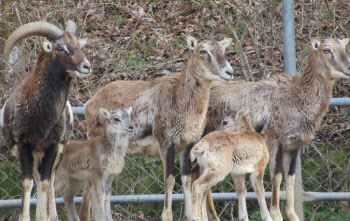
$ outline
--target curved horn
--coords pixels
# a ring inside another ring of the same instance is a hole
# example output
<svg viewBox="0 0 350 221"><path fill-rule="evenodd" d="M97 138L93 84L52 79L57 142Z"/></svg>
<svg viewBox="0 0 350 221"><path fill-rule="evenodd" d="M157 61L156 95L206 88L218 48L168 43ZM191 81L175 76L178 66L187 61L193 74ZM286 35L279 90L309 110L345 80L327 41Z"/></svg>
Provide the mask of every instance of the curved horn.
<svg viewBox="0 0 350 221"><path fill-rule="evenodd" d="M69 32L75 35L77 30L77 26L72 20L68 20L67 25L65 31Z"/></svg>
<svg viewBox="0 0 350 221"><path fill-rule="evenodd" d="M56 40L59 36L63 34L62 30L56 26L46 22L31 22L33 23L28 23L17 28L8 38L4 47L3 60L7 61L10 54L13 48L17 43L19 41L27 37L32 36L42 36L47 38L51 40Z"/></svg>

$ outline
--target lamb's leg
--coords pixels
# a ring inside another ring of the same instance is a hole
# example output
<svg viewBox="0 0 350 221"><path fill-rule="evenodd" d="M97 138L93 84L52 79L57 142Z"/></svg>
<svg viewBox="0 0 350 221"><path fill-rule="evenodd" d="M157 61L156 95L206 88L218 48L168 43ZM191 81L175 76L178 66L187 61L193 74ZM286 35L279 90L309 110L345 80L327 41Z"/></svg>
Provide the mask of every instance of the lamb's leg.
<svg viewBox="0 0 350 221"><path fill-rule="evenodd" d="M266 163L260 164L258 166L257 171L254 171L250 176L250 180L254 190L257 196L260 208L261 216L263 221L272 221L272 219L269 213L266 202L265 197L265 192L264 188L263 183L264 170L267 162Z"/></svg>
<svg viewBox="0 0 350 221"><path fill-rule="evenodd" d="M295 212L294 207L294 192L295 178L296 162L299 150L299 149L300 148L296 149L291 152L285 152L283 158L283 162L286 186L286 203L285 207L286 215L289 221L299 221L299 219Z"/></svg>
<svg viewBox="0 0 350 221"><path fill-rule="evenodd" d="M174 169L175 147L175 146L172 142L170 145L164 146L160 148L160 154L163 164L164 169L165 191L165 197L164 206L162 214L162 220L165 221L171 221L173 220L172 213L172 192L175 184Z"/></svg>
<svg viewBox="0 0 350 221"><path fill-rule="evenodd" d="M191 167L190 152L194 144L190 144L192 145L187 146L185 150L179 153L180 164L181 168L181 178L184 196L184 200L185 216L188 219L190 219L192 215L191 216L192 210L192 202L191 197L192 199L191 190Z"/></svg>
<svg viewBox="0 0 350 221"><path fill-rule="evenodd" d="M211 189L209 188L203 193L203 197L201 199L201 203L200 208L201 206L201 212L202 220L210 220L208 219L207 204L207 199L208 191Z"/></svg>
<svg viewBox="0 0 350 221"><path fill-rule="evenodd" d="M192 221L202 220L202 213L201 215L202 210L201 207L203 195L205 191L205 185L204 185L202 180L203 180L202 176L205 177L207 173L203 173L193 184L192 188Z"/></svg>
<svg viewBox="0 0 350 221"><path fill-rule="evenodd" d="M22 183L23 189L22 198L21 213L19 219L21 221L29 221L30 219L30 201L31 193L33 186L33 173L32 175L33 167L33 157L31 152L32 148L29 144L18 144L17 147L18 147L19 155L19 159L21 163L22 175Z"/></svg>
<svg viewBox="0 0 350 221"><path fill-rule="evenodd" d="M56 159L57 156L58 146L57 144L52 144L45 150L45 154L43 158L42 158L37 171L39 172L40 179L37 185L37 196L38 194L37 201L36 216L36 220L40 221L43 220L47 221L49 218L49 193L51 185L51 177L54 170L53 169L54 163ZM34 161L40 160L40 157L35 157Z"/></svg>
<svg viewBox="0 0 350 221"><path fill-rule="evenodd" d="M246 205L246 197L247 191L245 183L245 174L235 174L231 173L232 178L233 180L237 195L238 199L239 206L239 220L242 221L248 221L248 215Z"/></svg>
<svg viewBox="0 0 350 221"><path fill-rule="evenodd" d="M202 211L206 211L200 207L205 206L205 203L203 204L204 196L205 191L211 188L211 187L219 182L224 179L227 173L224 172L224 175L221 171L209 170L204 169L203 173L201 173L200 177L195 181L194 182L192 188L192 219L190 220L202 220L206 218L207 218L207 214L201 214Z"/></svg>
<svg viewBox="0 0 350 221"><path fill-rule="evenodd" d="M216 212L213 200L212 198L211 189L209 189L207 190L206 199L206 203L207 209L206 207L207 212L208 220L214 221L218 221L220 220ZM194 181L197 180L200 175L200 171L199 164L197 163L195 164L194 164L191 170L191 182L193 186Z"/></svg>
<svg viewBox="0 0 350 221"><path fill-rule="evenodd" d="M215 209L214 201L213 201L211 189L208 189L207 192L206 200L207 212L208 220L217 221L219 221L220 220Z"/></svg>
<svg viewBox="0 0 350 221"><path fill-rule="evenodd" d="M90 213L91 199L90 194L92 189L92 185L90 181L86 181L84 184L83 192L82 201L80 209L80 213L79 215L80 221L90 221Z"/></svg>
<svg viewBox="0 0 350 221"><path fill-rule="evenodd" d="M93 187L93 196L94 196L92 200L94 201L93 206L93 210L92 215L93 213L94 220L103 221L107 220L106 219L105 212L106 189L106 178L101 176L97 174L94 174L91 179Z"/></svg>
<svg viewBox="0 0 350 221"><path fill-rule="evenodd" d="M68 179L68 181L64 190L63 195L64 193L63 197L66 209L67 209L68 219L70 221L78 221L80 220L77 213L75 206L74 199L75 194L79 191L82 186L83 183L81 181L73 179Z"/></svg>
<svg viewBox="0 0 350 221"><path fill-rule="evenodd" d="M272 188L272 194L270 212L271 218L275 221L283 221L283 218L280 209L279 203L280 185L282 181L282 165L283 151L283 147L282 145L276 146L270 147L272 146L267 145L271 151L270 152L270 157L269 164Z"/></svg>
<svg viewBox="0 0 350 221"><path fill-rule="evenodd" d="M113 175L112 177L109 177L106 182L106 192L105 207L105 211L106 219L107 221L111 221L113 220L112 216L111 205L111 201L112 187L112 183L114 179Z"/></svg>

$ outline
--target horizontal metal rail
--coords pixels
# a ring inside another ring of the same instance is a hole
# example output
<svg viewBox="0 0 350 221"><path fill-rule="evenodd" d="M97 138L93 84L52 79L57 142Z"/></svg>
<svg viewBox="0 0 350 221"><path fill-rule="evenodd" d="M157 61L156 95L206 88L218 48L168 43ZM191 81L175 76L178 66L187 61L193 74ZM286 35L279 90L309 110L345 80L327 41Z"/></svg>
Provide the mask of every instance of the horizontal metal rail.
<svg viewBox="0 0 350 221"><path fill-rule="evenodd" d="M331 98L330 105L328 106L350 106L350 98ZM73 114L78 115L84 115L84 113L85 107L72 107L73 111ZM0 114L2 110L0 108Z"/></svg>
<svg viewBox="0 0 350 221"><path fill-rule="evenodd" d="M111 204L128 204L151 203L163 203L165 198L165 194L155 194L151 195L129 195L111 196ZM350 192L305 192L304 195L305 202L309 202L322 201L326 200L329 201L345 201L350 200ZM237 201L238 199L236 193L213 193L212 195L214 201ZM16 208L21 207L21 199L16 199L12 200L0 200L0 208ZM184 194L173 194L173 202L183 202L184 198ZM257 200L256 194L253 192L248 192L246 198L248 200ZM56 198L56 205L64 205L63 198ZM286 200L286 196L285 191L280 191L280 200ZM80 205L82 201L82 197L75 197L74 199L75 203ZM270 192L265 192L265 199L271 199L272 193ZM31 206L36 206L36 199L31 199L30 202Z"/></svg>

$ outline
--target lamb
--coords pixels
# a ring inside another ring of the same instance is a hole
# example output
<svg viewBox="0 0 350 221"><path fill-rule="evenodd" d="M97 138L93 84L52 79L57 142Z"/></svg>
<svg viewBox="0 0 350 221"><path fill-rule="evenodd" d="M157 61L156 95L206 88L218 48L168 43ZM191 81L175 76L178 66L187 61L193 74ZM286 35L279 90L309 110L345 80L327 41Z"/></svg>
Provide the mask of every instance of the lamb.
<svg viewBox="0 0 350 221"><path fill-rule="evenodd" d="M57 216L54 191L52 187L55 177L55 169L61 149L70 136L73 122L72 110L68 100L69 90L73 77L88 77L91 71L91 66L81 49L86 43L85 39L78 40L76 33L77 28L74 22L69 20L65 32L54 25L44 22L35 22L26 24L16 29L9 37L4 47L4 59L7 60L12 49L17 42L29 36L44 36L53 42L46 41L42 42L42 49L39 55L38 60L33 72L25 76L18 88L14 91L3 107L1 115L1 131L5 144L21 162L23 191L20 220L30 221L30 215L29 201L33 185L33 177L37 186L37 195L36 220L57 220Z"/></svg>
<svg viewBox="0 0 350 221"><path fill-rule="evenodd" d="M149 153L153 155L160 155L164 165L165 193L165 201L162 216L162 220L172 220L172 191L175 185L174 170L175 149L179 154L181 169L183 189L185 196L185 216L190 219L191 215L190 169L191 170L189 153L193 145L200 137L203 132L211 84L215 79L224 81L232 79L233 70L224 55L225 48L231 43L231 39L225 39L219 42L212 40L207 40L199 43L192 37L187 37L187 42L190 53L185 69L180 73L162 77L150 82L140 81L135 82L129 81L114 81L98 91L86 104L85 113L89 136L93 137L104 133L103 120L95 113L99 107L133 106L134 110L132 114L133 122L135 122L135 133L130 137L131 141L127 150L127 154L138 155L145 155Z"/></svg>
<svg viewBox="0 0 350 221"><path fill-rule="evenodd" d="M244 108L250 110L247 118L255 130L261 134L269 150L270 157L269 164L272 186L272 194L270 214L274 221L283 221L279 206L279 194L282 177L282 165L284 169L286 188L286 215L289 221L298 221L299 219L294 210L294 189L296 160L300 147L311 140L323 117L327 110L332 94L332 89L336 79L350 79L350 59L344 50L350 39L341 39L328 38L326 39L311 39L311 45L306 65L301 76L293 76L286 74L273 75L267 79L255 82L244 82L214 83L211 89L211 95L207 118L206 132L213 131L218 126L223 112L238 110Z"/></svg>
<svg viewBox="0 0 350 221"><path fill-rule="evenodd" d="M229 114L224 114L220 125L218 129L222 131L213 131L204 136L193 148L191 152L191 160L196 159L200 169L199 176L194 182L192 188L192 210L193 215L192 220L208 220L206 208L206 194L210 188L226 177L230 173L232 177L237 193L239 205L239 220L248 221L248 216L245 199L247 191L245 184L245 175L251 172L250 179L253 187L256 193L260 207L262 219L266 221L272 221L265 200L263 181L264 171L269 159L268 150L260 134L254 131L242 111L237 112L233 111Z"/></svg>
<svg viewBox="0 0 350 221"><path fill-rule="evenodd" d="M79 220L74 204L74 197L85 181L89 180L93 185L92 197L93 201L94 219L100 221L107 220L112 221L112 218L110 206L112 182L115 176L121 172L124 166L124 157L125 157L129 134L133 131L133 125L131 124L130 115L132 108L126 109L122 108L118 108L110 112L104 108L100 108L100 115L106 119L106 133L102 135L92 138L86 141L71 141L63 147L62 159L57 168L55 186L56 192L64 187L63 196L68 215L70 221Z"/></svg>

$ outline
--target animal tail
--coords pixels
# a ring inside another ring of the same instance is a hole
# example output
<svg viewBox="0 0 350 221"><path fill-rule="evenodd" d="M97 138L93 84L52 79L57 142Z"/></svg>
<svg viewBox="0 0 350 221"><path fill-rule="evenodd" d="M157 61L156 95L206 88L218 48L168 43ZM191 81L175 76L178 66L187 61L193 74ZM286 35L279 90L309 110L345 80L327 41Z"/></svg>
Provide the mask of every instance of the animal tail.
<svg viewBox="0 0 350 221"><path fill-rule="evenodd" d="M200 156L202 156L204 152L205 151L204 146L202 141L201 141L197 143L192 149L190 153L190 157L191 161L192 162L197 158Z"/></svg>

